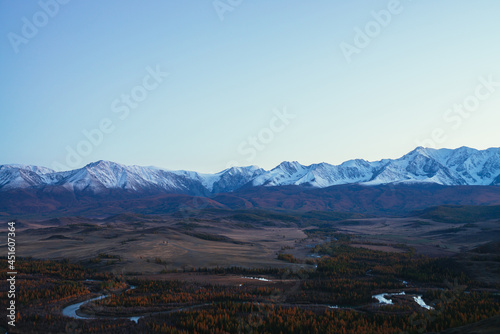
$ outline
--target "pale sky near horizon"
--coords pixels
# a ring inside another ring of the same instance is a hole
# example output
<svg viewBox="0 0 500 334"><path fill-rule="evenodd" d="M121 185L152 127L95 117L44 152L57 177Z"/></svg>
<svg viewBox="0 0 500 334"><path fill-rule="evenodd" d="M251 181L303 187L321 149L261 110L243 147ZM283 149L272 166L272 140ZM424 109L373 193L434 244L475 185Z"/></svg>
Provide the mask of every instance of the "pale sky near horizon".
<svg viewBox="0 0 500 334"><path fill-rule="evenodd" d="M371 160L400 157L418 146L455 148L465 146L481 149L499 146L500 102L500 19L500 2L492 0L467 1L447 0L357 1L239 0L173 1L97 1L57 0L23 1L0 0L0 113L0 164L21 163L64 169L78 168L96 160L109 160L129 165L152 165L165 168L217 172L231 164L256 165L269 170L283 161L297 161L306 165L322 162L336 164L355 158Z"/></svg>

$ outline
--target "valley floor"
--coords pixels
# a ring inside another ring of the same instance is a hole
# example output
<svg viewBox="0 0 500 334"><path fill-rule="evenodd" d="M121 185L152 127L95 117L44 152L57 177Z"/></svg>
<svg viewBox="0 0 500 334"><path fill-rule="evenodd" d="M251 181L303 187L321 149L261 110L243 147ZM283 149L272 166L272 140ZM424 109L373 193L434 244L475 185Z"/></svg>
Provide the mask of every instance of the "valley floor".
<svg viewBox="0 0 500 334"><path fill-rule="evenodd" d="M154 332L177 333L401 333L439 332L460 333L477 328L479 334L498 327L500 312L500 243L490 240L500 240L498 221L492 220L471 223L442 221L419 217L338 219L321 214L306 217L265 212L225 212L208 210L189 217L121 215L107 218L59 218L46 221L19 221L17 260L18 313L16 329L8 328L13 333L133 333ZM0 307L5 307L7 290L2 286ZM82 302L70 314L64 308ZM106 296L89 302L84 302L100 296ZM0 325L7 326L3 318Z"/></svg>

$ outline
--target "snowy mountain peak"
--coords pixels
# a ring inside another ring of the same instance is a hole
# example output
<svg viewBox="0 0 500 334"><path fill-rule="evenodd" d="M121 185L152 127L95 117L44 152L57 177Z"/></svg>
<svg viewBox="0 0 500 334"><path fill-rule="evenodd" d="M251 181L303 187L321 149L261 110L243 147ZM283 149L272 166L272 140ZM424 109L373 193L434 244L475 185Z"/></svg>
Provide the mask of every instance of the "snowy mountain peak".
<svg viewBox="0 0 500 334"><path fill-rule="evenodd" d="M304 169L305 166L301 165L299 162L295 161L292 162L284 161L276 167L274 168L276 169L280 169L286 172L286 173L293 174L299 171Z"/></svg>
<svg viewBox="0 0 500 334"><path fill-rule="evenodd" d="M128 166L109 161L102 160L91 163L82 168L64 172L56 172L48 168L25 165L0 165L0 190L31 188L40 189L47 187L63 187L69 190L79 192L104 193L112 189L128 191L181 193L199 195L207 195L235 191L243 187L262 186L300 185L319 188L342 184L355 184L373 185L410 182L431 183L446 185L500 185L500 148L492 148L485 150L478 150L466 147L454 149L435 149L418 147L399 159L388 159L372 162L360 159L349 160L339 165L321 163L305 166L295 161L290 162L286 161L267 171L256 166L232 167L215 174L206 174L189 171L171 171L155 167Z"/></svg>
<svg viewBox="0 0 500 334"><path fill-rule="evenodd" d="M95 168L106 169L120 167L121 167L125 166L111 161L103 160L99 160L99 161L88 163L85 167L90 169Z"/></svg>
<svg viewBox="0 0 500 334"><path fill-rule="evenodd" d="M55 171L49 168L44 167L40 166L29 165L17 164L8 164L4 165L0 165L0 170L7 170L5 169L18 170L31 171L38 174L43 174L54 173Z"/></svg>

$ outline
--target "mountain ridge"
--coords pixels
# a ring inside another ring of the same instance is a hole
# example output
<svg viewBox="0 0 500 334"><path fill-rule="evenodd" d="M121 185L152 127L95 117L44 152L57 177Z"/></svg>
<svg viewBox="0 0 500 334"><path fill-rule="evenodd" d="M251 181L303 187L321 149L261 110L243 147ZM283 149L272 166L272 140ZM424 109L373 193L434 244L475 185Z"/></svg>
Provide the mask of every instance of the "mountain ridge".
<svg viewBox="0 0 500 334"><path fill-rule="evenodd" d="M73 192L105 193L112 188L128 192L163 193L176 193L200 196L207 196L218 193L226 193L250 187L261 186L276 186L297 185L318 188L347 184L358 184L370 186L377 185L407 183L434 183L447 186L468 185L495 186L500 185L500 148L490 148L482 151L466 147L454 149L435 149L418 147L412 151L397 159L385 159L371 162L361 159L348 160L338 165L332 165L324 162L305 166L295 161L291 162L285 161L268 171L256 166L232 167L217 173L209 174L183 170L173 171L156 167L129 166L109 161L100 160L74 170L59 172L44 167L15 164L0 165L0 191L19 189L42 189L54 187L61 187Z"/></svg>

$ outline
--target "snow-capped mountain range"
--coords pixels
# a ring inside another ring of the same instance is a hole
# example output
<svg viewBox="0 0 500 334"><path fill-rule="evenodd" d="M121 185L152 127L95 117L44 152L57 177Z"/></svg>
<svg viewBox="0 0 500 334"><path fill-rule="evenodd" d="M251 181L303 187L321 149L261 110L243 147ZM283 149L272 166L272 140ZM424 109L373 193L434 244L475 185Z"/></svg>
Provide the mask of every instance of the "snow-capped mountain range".
<svg viewBox="0 0 500 334"><path fill-rule="evenodd" d="M455 149L434 149L419 147L398 159L385 159L373 162L358 159L347 161L339 165L322 163L305 166L297 162L284 162L271 170L267 171L256 166L240 167L233 167L215 174L205 174L189 171L171 171L154 167L127 166L109 161L99 161L89 164L82 168L69 171L59 172L43 167L12 164L0 166L0 191L19 189L43 189L56 186L75 192L88 192L96 194L115 189L131 192L153 192L176 193L195 195L208 195L218 193L232 192L242 188L256 186L271 186L300 185L318 188L346 184L377 185L399 183L434 183L444 185L500 185L500 148L492 148L484 150L478 150L466 147Z"/></svg>

